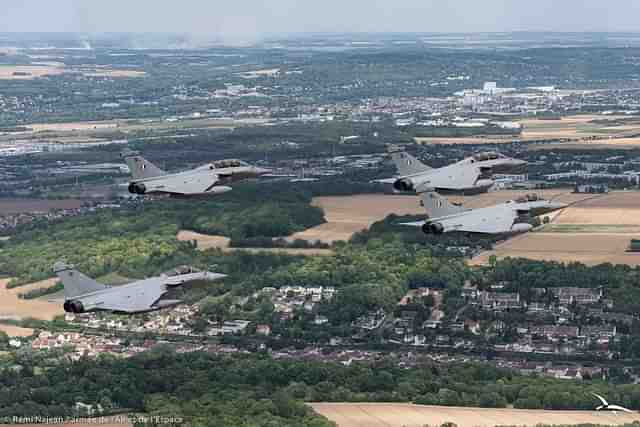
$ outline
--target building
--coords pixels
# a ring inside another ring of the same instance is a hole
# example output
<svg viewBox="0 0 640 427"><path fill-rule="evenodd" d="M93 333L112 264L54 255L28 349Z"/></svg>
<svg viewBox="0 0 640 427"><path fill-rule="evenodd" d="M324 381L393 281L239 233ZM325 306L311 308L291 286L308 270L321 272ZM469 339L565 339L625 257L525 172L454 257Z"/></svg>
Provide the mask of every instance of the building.
<svg viewBox="0 0 640 427"><path fill-rule="evenodd" d="M522 308L522 304L520 300L520 295L517 293L482 292L480 296L480 304L483 309L499 311L513 309L518 309Z"/></svg>
<svg viewBox="0 0 640 427"><path fill-rule="evenodd" d="M574 287L561 287L549 289L559 300L560 304L567 305L575 303L579 305L594 304L599 302L602 297L602 290L598 289Z"/></svg>

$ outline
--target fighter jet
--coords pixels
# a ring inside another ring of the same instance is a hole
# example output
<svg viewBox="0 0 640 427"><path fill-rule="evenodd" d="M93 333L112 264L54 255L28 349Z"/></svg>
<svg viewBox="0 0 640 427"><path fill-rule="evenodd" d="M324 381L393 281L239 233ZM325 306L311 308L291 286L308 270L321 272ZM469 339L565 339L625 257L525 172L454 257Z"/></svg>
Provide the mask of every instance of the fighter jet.
<svg viewBox="0 0 640 427"><path fill-rule="evenodd" d="M392 183L395 190L403 192L412 192L421 193L431 191L436 191L442 193L456 193L473 194L486 192L495 184L491 177L495 173L508 171L526 164L525 161L514 159L494 152L479 153L453 164L437 169L431 168L403 150L392 147L389 151L400 176L389 180L382 180L378 182Z"/></svg>
<svg viewBox="0 0 640 427"><path fill-rule="evenodd" d="M529 195L523 198L509 201L488 207L475 209L466 209L460 205L451 204L448 200L435 192L428 192L421 195L423 206L426 210L429 217L426 221L401 224L404 225L421 227L425 234L439 234L453 232L461 232L498 235L503 234L516 234L530 231L533 227L530 223L531 218L565 208L567 205L563 203L550 201L539 198L535 195Z"/></svg>
<svg viewBox="0 0 640 427"><path fill-rule="evenodd" d="M192 170L175 173L166 172L144 158L137 152L127 150L121 153L133 176L127 188L131 194L146 195L166 194L175 197L189 197L220 194L233 190L228 184L242 180L257 177L269 173L269 170L252 166L243 161L235 159L219 160L196 168Z"/></svg>
<svg viewBox="0 0 640 427"><path fill-rule="evenodd" d="M593 395L597 398L602 402L602 405L596 407L596 411L602 411L602 410L615 412L620 411L629 413L633 413L634 412L624 407L617 405L613 405L609 404L605 398L600 395L595 393L590 393Z"/></svg>
<svg viewBox="0 0 640 427"><path fill-rule="evenodd" d="M137 281L124 285L112 287L99 283L74 269L74 267L63 262L56 262L53 267L54 271L64 285L64 292L65 300L63 306L65 312L74 313L80 313L96 311L106 311L130 314L157 310L181 303L181 300L162 300L162 296L174 288L195 280L206 280L210 281L222 279L226 275L208 272L194 272L171 275L164 275Z"/></svg>

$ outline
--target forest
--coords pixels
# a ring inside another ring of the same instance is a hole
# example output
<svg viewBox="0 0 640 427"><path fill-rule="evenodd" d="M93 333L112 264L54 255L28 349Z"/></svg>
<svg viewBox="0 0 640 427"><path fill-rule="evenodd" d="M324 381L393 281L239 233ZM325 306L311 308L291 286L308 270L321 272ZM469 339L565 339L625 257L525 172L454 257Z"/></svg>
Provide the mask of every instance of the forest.
<svg viewBox="0 0 640 427"><path fill-rule="evenodd" d="M234 239L268 238L285 236L322 223L324 219L322 210L310 205L310 193L282 188L277 185L247 184L222 197L197 202L173 200L144 203L116 210L106 210L84 216L64 219L53 223L42 221L26 225L8 240L0 243L0 274L15 278L14 285L52 277L51 267L58 258L65 258L94 278L115 271L133 278L156 274L197 257L194 243L175 240L178 230L187 229L206 234L227 236Z"/></svg>
<svg viewBox="0 0 640 427"><path fill-rule="evenodd" d="M160 345L144 353L124 360L104 355L95 360L83 359L76 362L61 362L44 370L36 370L36 362L24 354L20 360L21 370L7 369L0 372L0 416L73 416L75 402L101 406L105 412L143 413L147 415L179 418L191 426L331 426L329 422L312 412L304 403L313 401L382 402L412 402L450 406L538 408L565 410L576 409L592 410L598 402L591 393L595 392L632 409L640 409L640 385L619 385L595 379L579 382L522 376L511 371L480 364L442 364L426 360L411 368L400 368L393 354L374 362L356 362L348 366L331 362L277 359L264 354L217 355L203 352L178 354L166 345Z"/></svg>

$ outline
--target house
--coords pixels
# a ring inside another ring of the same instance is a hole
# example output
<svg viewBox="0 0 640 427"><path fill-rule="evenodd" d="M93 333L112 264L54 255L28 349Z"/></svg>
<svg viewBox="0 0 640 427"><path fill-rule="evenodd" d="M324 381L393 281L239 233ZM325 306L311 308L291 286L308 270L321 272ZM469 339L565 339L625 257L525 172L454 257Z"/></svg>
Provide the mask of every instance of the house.
<svg viewBox="0 0 640 427"><path fill-rule="evenodd" d="M322 315L317 315L314 320L314 324L317 325L322 325L328 323L328 321L329 321L327 317Z"/></svg>
<svg viewBox="0 0 640 427"><path fill-rule="evenodd" d="M446 335L437 335L436 338L436 345L440 346L444 346L449 345L450 341L450 337Z"/></svg>
<svg viewBox="0 0 640 427"><path fill-rule="evenodd" d="M245 320L235 320L231 321L226 321L221 325L217 324L208 330L208 335L213 336L219 335L236 334L244 333L250 322Z"/></svg>
<svg viewBox="0 0 640 427"><path fill-rule="evenodd" d="M499 311L513 309L519 309L523 306L520 300L520 295L517 293L508 293L486 292L482 292L480 295L480 304L483 309L489 310Z"/></svg>
<svg viewBox="0 0 640 427"><path fill-rule="evenodd" d="M594 304L599 302L602 297L602 289L596 289L576 287L559 287L557 288L552 288L551 291L561 304L568 305L575 303L579 305Z"/></svg>
<svg viewBox="0 0 640 427"><path fill-rule="evenodd" d="M271 326L267 324L258 324L256 328L256 333L259 335L269 336L271 333Z"/></svg>
<svg viewBox="0 0 640 427"><path fill-rule="evenodd" d="M478 289L477 285L472 285L470 281L467 280L464 285L461 291L461 296L466 299L471 300L476 300L478 297L480 293Z"/></svg>
<svg viewBox="0 0 640 427"><path fill-rule="evenodd" d="M535 302L533 302L528 305L527 309L527 313L534 314L539 314L544 313L549 311L547 305L543 303Z"/></svg>
<svg viewBox="0 0 640 427"><path fill-rule="evenodd" d="M362 329L367 330L374 330L380 327L386 318L386 315L382 307L375 312L371 312L366 315L362 316L352 323L352 326Z"/></svg>
<svg viewBox="0 0 640 427"><path fill-rule="evenodd" d="M440 327L442 323L442 321L436 320L426 320L423 324L423 329L436 329Z"/></svg>
<svg viewBox="0 0 640 427"><path fill-rule="evenodd" d="M550 340L556 341L562 339L574 339L578 338L579 329L575 326L553 325L535 325L530 327L530 333L535 336L544 337Z"/></svg>
<svg viewBox="0 0 640 427"><path fill-rule="evenodd" d="M596 326L583 326L580 331L581 333L580 335L587 338L597 339L606 338L612 338L616 336L616 325L598 325Z"/></svg>

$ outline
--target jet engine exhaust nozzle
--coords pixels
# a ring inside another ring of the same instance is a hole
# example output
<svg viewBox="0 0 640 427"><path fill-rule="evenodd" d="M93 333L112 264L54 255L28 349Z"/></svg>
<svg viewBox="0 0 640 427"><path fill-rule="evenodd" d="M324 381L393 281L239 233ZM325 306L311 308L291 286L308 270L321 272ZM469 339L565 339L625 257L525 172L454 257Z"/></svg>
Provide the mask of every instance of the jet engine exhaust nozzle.
<svg viewBox="0 0 640 427"><path fill-rule="evenodd" d="M138 183L130 183L128 187L128 191L133 194L137 194L141 195L145 194L146 190L146 186L144 184Z"/></svg>
<svg viewBox="0 0 640 427"><path fill-rule="evenodd" d="M69 300L64 302L63 307L65 312L78 314L79 313L83 313L85 310L83 304L79 301Z"/></svg>
<svg viewBox="0 0 640 427"><path fill-rule="evenodd" d="M393 187L396 191L403 192L413 192L415 187L411 181L411 180L404 178L406 179L399 179L394 182Z"/></svg>
<svg viewBox="0 0 640 427"><path fill-rule="evenodd" d="M444 232L444 227L439 223L425 223L422 227L422 231L426 234L432 234L436 235L441 234Z"/></svg>

